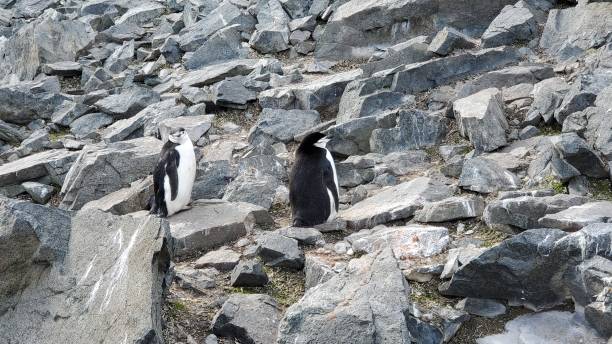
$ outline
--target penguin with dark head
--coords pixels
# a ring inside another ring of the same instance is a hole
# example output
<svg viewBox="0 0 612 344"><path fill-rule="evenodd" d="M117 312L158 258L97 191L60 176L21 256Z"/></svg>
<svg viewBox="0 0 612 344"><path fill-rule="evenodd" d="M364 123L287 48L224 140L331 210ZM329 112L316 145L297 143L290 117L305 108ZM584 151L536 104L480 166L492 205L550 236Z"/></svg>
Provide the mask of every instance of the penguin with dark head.
<svg viewBox="0 0 612 344"><path fill-rule="evenodd" d="M182 128L178 128L168 136L168 140L162 148L158 162L154 171L153 179L154 183L154 194L150 202L150 213L165 217L170 216L179 211L187 208L191 200L191 195L196 173L196 161L193 144L186 131Z"/></svg>
<svg viewBox="0 0 612 344"><path fill-rule="evenodd" d="M295 154L295 161L290 176L289 196L292 210L293 225L297 227L306 227L313 226L333 220L337 214L339 202L338 180L334 161L331 154L325 146L328 141L323 133L315 132L305 137L299 146Z"/></svg>

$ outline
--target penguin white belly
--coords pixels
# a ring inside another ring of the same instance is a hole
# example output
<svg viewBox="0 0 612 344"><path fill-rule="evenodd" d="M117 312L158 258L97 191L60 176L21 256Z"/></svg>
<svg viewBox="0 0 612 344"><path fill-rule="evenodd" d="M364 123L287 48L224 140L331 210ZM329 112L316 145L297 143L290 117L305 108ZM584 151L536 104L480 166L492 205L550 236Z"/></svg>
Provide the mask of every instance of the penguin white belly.
<svg viewBox="0 0 612 344"><path fill-rule="evenodd" d="M335 199L334 199L332 191L328 188L327 190L330 201L330 214L326 221L328 222L333 220L335 219L337 214L335 204Z"/></svg>
<svg viewBox="0 0 612 344"><path fill-rule="evenodd" d="M195 155L193 150L193 146L190 141L189 143L180 145L175 148L180 156L179 165L177 169L178 185L178 190L176 198L172 201L169 179L170 178L166 175L164 179L165 195L165 201L169 216L185 208L191 200L192 188L194 183L196 172L196 166Z"/></svg>

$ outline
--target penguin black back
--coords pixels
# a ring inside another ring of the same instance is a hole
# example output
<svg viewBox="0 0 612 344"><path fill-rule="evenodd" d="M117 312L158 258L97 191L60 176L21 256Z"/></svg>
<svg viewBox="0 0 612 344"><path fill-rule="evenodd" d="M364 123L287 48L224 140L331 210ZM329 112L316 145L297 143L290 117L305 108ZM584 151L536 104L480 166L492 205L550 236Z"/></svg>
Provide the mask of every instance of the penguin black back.
<svg viewBox="0 0 612 344"><path fill-rule="evenodd" d="M168 211L165 202L165 195L164 180L166 175L168 173L172 199L176 198L176 193L178 189L178 183L177 168L180 163L180 156L176 150L177 144L169 140L163 145L158 162L155 168L153 176L154 182L154 194L151 201L150 199L151 207L150 212L154 214L159 214L163 217L167 217Z"/></svg>
<svg viewBox="0 0 612 344"><path fill-rule="evenodd" d="M314 226L325 222L330 219L330 215L335 215L338 209L338 196L337 179L331 155L326 149L318 146L319 141L326 136L317 132L306 136L296 151L295 162L290 175L290 200L292 211L293 225L299 227Z"/></svg>

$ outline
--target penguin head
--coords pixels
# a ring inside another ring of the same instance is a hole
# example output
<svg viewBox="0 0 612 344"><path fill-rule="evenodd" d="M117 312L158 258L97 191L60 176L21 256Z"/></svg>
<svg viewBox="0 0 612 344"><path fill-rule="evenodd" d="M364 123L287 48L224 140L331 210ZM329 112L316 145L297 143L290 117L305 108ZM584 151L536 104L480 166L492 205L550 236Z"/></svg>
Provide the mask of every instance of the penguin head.
<svg viewBox="0 0 612 344"><path fill-rule="evenodd" d="M306 136L302 141L298 149L301 150L307 150L312 147L315 146L313 147L325 148L326 144L330 141L329 137L328 139L325 134L319 132L315 132Z"/></svg>
<svg viewBox="0 0 612 344"><path fill-rule="evenodd" d="M184 128L179 128L169 135L169 140L174 143L181 144L185 143L189 141L190 141L189 135L187 133Z"/></svg>

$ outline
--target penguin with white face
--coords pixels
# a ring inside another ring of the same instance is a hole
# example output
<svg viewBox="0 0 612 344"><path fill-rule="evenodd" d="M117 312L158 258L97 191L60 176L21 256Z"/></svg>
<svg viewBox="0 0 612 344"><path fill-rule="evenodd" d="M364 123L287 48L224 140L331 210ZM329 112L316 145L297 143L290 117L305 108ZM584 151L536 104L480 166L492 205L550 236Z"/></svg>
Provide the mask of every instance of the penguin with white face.
<svg viewBox="0 0 612 344"><path fill-rule="evenodd" d="M290 176L289 196L292 210L293 227L310 227L333 220L336 216L339 204L339 197L338 180L334 161L330 152L325 148L328 141L324 134L316 132L306 136L299 146L295 154L295 161Z"/></svg>
<svg viewBox="0 0 612 344"><path fill-rule="evenodd" d="M154 171L154 199L151 205L150 213L165 217L170 216L184 209L187 209L191 199L192 188L195 180L196 172L196 160L193 145L189 136L182 127L169 135L168 140L163 146L158 163Z"/></svg>

